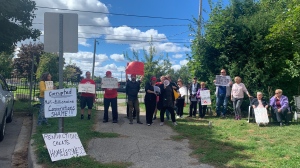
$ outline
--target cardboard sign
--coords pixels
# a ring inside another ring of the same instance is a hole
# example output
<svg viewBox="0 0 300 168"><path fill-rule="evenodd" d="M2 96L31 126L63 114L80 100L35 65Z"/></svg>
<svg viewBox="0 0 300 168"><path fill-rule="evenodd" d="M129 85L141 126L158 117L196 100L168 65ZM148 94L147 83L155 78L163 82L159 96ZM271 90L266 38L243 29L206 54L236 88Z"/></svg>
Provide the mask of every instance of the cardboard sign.
<svg viewBox="0 0 300 168"><path fill-rule="evenodd" d="M143 62L133 61L135 62L131 62L127 64L126 70L126 74L133 74L140 75L144 75L144 64Z"/></svg>
<svg viewBox="0 0 300 168"><path fill-rule="evenodd" d="M45 112L45 118L67 117L75 117L77 114L77 95L76 88L66 88L62 89L46 91L45 92L44 108Z"/></svg>
<svg viewBox="0 0 300 168"><path fill-rule="evenodd" d="M45 81L46 90L53 90L54 86L53 88L54 84L53 86L53 81Z"/></svg>
<svg viewBox="0 0 300 168"><path fill-rule="evenodd" d="M78 87L78 92L89 93L95 94L95 84L79 84Z"/></svg>
<svg viewBox="0 0 300 168"><path fill-rule="evenodd" d="M202 90L200 91L201 101L201 105L211 105L210 90Z"/></svg>
<svg viewBox="0 0 300 168"><path fill-rule="evenodd" d="M257 124L265 124L269 123L269 120L266 108L255 108L254 111L255 119Z"/></svg>
<svg viewBox="0 0 300 168"><path fill-rule="evenodd" d="M64 159L68 159L74 157L84 156L87 155L77 133L73 132L74 133L56 133L42 134L44 140L47 147L48 152L52 161L52 162Z"/></svg>
<svg viewBox="0 0 300 168"><path fill-rule="evenodd" d="M218 86L229 86L231 81L231 80L230 76L228 76L216 75L216 79L214 80L216 80L215 85Z"/></svg>
<svg viewBox="0 0 300 168"><path fill-rule="evenodd" d="M102 84L101 88L119 88L118 83L118 79L116 78L109 78L105 77L103 78L102 79Z"/></svg>

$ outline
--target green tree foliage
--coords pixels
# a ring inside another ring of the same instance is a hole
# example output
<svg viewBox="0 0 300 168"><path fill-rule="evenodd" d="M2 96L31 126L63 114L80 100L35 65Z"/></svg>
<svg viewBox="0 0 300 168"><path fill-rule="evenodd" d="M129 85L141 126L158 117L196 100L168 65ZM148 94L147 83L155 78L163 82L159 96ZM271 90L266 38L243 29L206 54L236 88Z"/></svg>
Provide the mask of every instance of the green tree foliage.
<svg viewBox="0 0 300 168"><path fill-rule="evenodd" d="M36 78L37 79L39 80L43 73L48 72L52 75L52 79L55 83L56 82L59 80L59 56L56 54L48 53L44 53L41 57L40 59L40 63L39 63L37 71Z"/></svg>
<svg viewBox="0 0 300 168"><path fill-rule="evenodd" d="M11 74L13 69L13 55L12 53L8 54L10 53L1 52L0 55L0 74L6 77L10 77Z"/></svg>
<svg viewBox="0 0 300 168"><path fill-rule="evenodd" d="M32 63L34 63L34 66L33 73L36 74L37 68L40 62L40 58L42 54L44 54L43 48L44 50L44 45L41 43L35 44L37 43L31 43L29 44L23 44L21 45L19 53L17 54L17 58L14 59L13 65L15 69L16 69L18 74L29 79L30 79L31 74L32 70Z"/></svg>
<svg viewBox="0 0 300 168"><path fill-rule="evenodd" d="M213 5L209 19L203 26L205 34L201 35L194 31L196 35L192 45L192 54L188 66L191 72L204 81L208 81L210 88L213 88L212 81L222 68L225 68L231 77L240 76L250 92L254 95L256 91L263 91L268 98L273 95L276 88L282 88L285 95L291 96L298 93L299 78L300 74L299 68L300 64L299 49L299 24L298 19L300 15L299 6L299 0L264 0L260 1L246 0L231 0L231 4L224 9L220 3Z"/></svg>
<svg viewBox="0 0 300 168"><path fill-rule="evenodd" d="M78 82L80 82L82 73L82 71L75 63L73 64L69 64L65 66L64 70L63 74L64 72L63 76L65 81Z"/></svg>
<svg viewBox="0 0 300 168"><path fill-rule="evenodd" d="M36 2L29 0L0 0L0 36L0 52L4 51L8 52L12 52L14 49L14 47L18 41L24 40L30 38L35 39L39 37L40 35L40 31L36 29L30 28L32 26L32 22L35 17L34 10L36 10L35 5L36 7Z"/></svg>

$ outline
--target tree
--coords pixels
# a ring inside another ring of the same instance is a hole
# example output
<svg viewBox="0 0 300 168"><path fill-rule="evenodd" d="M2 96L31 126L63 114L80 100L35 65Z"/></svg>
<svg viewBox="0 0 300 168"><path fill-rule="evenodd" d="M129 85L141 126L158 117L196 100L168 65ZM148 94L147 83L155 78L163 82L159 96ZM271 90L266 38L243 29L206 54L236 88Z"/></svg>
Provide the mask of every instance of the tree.
<svg viewBox="0 0 300 168"><path fill-rule="evenodd" d="M37 29L29 28L32 26L32 22L35 17L34 10L36 10L35 5L36 7L36 2L29 0L0 0L0 36L0 51L11 52L14 50L14 47L18 41L24 40L30 38L35 39L40 36L41 32Z"/></svg>
<svg viewBox="0 0 300 168"><path fill-rule="evenodd" d="M75 82L79 82L81 80L81 76L82 72L80 68L77 66L75 65L77 64L67 64L69 65L65 66L64 71L64 75L63 75L65 80L68 81Z"/></svg>
<svg viewBox="0 0 300 168"><path fill-rule="evenodd" d="M0 55L0 61L1 59L0 66L0 74L6 77L10 77L10 76L12 72L13 68L12 63L13 65L13 55L12 53L8 54L10 53L1 52Z"/></svg>
<svg viewBox="0 0 300 168"><path fill-rule="evenodd" d="M59 78L59 56L56 54L48 53L44 53L40 58L40 64L39 62L38 67L36 75L36 79L40 79L43 73L48 72L52 75L52 80L58 82Z"/></svg>
<svg viewBox="0 0 300 168"><path fill-rule="evenodd" d="M35 74L37 70L37 66L38 66L40 62L40 58L42 54L44 54L43 48L44 50L44 45L41 43L37 43L39 44L33 43L35 44L29 43L31 44L23 44L21 45L19 53L17 54L17 58L14 59L13 65L16 70L17 70L18 74L29 79L31 75L32 69L32 63L34 63L34 67L33 72Z"/></svg>

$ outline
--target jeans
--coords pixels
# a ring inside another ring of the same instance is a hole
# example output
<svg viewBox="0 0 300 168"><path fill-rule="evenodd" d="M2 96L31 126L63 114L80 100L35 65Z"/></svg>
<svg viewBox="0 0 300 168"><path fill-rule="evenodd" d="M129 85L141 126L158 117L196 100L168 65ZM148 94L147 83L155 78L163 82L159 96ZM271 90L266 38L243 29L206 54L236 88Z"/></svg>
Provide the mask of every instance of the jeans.
<svg viewBox="0 0 300 168"><path fill-rule="evenodd" d="M241 110L240 106L242 105L243 99L242 98L240 99L234 98L233 103L233 107L235 114L235 116L241 116Z"/></svg>
<svg viewBox="0 0 300 168"><path fill-rule="evenodd" d="M110 105L111 105L112 111L113 122L114 121L118 121L118 117L117 104L117 97L115 98L104 98L104 114L103 121L108 121L108 110Z"/></svg>
<svg viewBox="0 0 300 168"><path fill-rule="evenodd" d="M190 101L189 115L190 117L195 116L196 116L197 110L197 101Z"/></svg>
<svg viewBox="0 0 300 168"><path fill-rule="evenodd" d="M226 97L226 94L219 94L217 95L216 104L217 104L216 109L217 116L220 116L222 110L222 115L226 116L224 115L226 115L227 107L228 97Z"/></svg>
<svg viewBox="0 0 300 168"><path fill-rule="evenodd" d="M277 108L275 109L274 110L275 115L276 113L276 118L278 122L282 122L282 120L286 120L285 121L287 124L289 121L287 118L287 114L289 110L287 109L286 108L281 110L281 113L280 111L279 113Z"/></svg>
<svg viewBox="0 0 300 168"><path fill-rule="evenodd" d="M44 98L39 98L41 104L38 115L38 123L36 124L41 125L43 122L47 124L48 123L47 118L45 118L44 103Z"/></svg>

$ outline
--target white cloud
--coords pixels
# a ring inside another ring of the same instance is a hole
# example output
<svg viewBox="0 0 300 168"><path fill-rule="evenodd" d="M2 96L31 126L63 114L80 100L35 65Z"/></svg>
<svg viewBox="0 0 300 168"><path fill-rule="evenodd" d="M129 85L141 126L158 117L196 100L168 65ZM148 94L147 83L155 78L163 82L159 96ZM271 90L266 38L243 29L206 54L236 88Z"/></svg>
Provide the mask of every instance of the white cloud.
<svg viewBox="0 0 300 168"><path fill-rule="evenodd" d="M171 57L175 58L179 59L177 58L182 58L183 56L183 54L176 54Z"/></svg>
<svg viewBox="0 0 300 168"><path fill-rule="evenodd" d="M177 71L182 67L179 65L172 65L174 66L170 67L176 71Z"/></svg>
<svg viewBox="0 0 300 168"><path fill-rule="evenodd" d="M190 61L186 60L181 60L180 63L181 66L188 65L186 64Z"/></svg>
<svg viewBox="0 0 300 168"><path fill-rule="evenodd" d="M120 62L125 60L124 57L124 55L120 54L113 54L109 57L115 61Z"/></svg>

